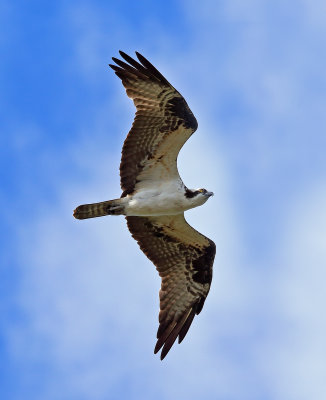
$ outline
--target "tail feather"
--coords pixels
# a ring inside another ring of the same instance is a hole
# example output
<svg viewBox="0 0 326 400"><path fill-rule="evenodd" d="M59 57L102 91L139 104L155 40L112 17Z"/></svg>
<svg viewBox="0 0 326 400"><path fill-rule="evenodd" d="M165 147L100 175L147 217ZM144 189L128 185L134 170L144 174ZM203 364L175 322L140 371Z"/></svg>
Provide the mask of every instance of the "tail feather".
<svg viewBox="0 0 326 400"><path fill-rule="evenodd" d="M109 215L119 215L123 214L124 208L123 204L121 204L121 199L114 200L110 200L102 202L90 204L86 204L78 206L74 211L73 216L77 219L85 219L99 217Z"/></svg>

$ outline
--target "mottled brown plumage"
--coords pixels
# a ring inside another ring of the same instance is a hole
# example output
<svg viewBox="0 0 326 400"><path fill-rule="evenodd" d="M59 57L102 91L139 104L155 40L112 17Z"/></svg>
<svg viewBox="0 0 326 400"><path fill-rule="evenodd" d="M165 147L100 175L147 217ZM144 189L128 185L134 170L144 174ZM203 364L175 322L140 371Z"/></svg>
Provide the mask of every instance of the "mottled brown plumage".
<svg viewBox="0 0 326 400"><path fill-rule="evenodd" d="M197 122L183 97L163 76L152 64L136 51L140 63L120 50L120 54L130 65L116 58L112 59L117 65L110 65L122 82L128 95L133 101L137 109L135 119L123 146L120 168L121 186L123 192L122 197L137 190L137 181L148 174L152 175L152 170L158 171L157 164L166 161L173 169L172 173L179 177L175 161L182 146L197 128Z"/></svg>
<svg viewBox="0 0 326 400"><path fill-rule="evenodd" d="M192 190L187 188L180 178L177 167L177 159L180 149L197 128L197 122L183 97L149 61L136 51L138 62L120 50L120 54L124 61L113 57L114 65L110 65L122 82L128 95L133 101L137 109L133 124L123 145L120 171L122 194L120 198L92 204L85 204L75 208L74 215L76 219L84 219L107 215L125 215L129 230L145 254L155 265L162 279L160 299L159 327L157 333L157 341L154 352L161 350L161 360L165 357L177 338L182 342L195 316L200 313L210 289L215 251L215 243L189 226L184 217L184 211L204 204L213 193L204 189Z"/></svg>
<svg viewBox="0 0 326 400"><path fill-rule="evenodd" d="M129 230L138 243L141 249L156 267L162 279L162 284L160 292L160 305L159 324L155 354L162 348L161 359L167 354L177 337L179 336L179 343L183 340L191 324L195 314L199 314L209 291L212 278L212 270L215 254L215 244L209 239L192 228L186 221L183 214L173 216L149 217L126 217Z"/></svg>

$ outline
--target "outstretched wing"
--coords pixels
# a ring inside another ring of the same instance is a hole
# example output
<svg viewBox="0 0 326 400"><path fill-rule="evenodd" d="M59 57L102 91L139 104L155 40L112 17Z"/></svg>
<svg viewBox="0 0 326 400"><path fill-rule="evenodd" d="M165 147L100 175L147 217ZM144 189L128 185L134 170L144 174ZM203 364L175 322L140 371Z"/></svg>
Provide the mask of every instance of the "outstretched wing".
<svg viewBox="0 0 326 400"><path fill-rule="evenodd" d="M121 185L123 192L122 197L132 193L136 189L145 185L150 185L159 180L180 179L177 169L177 157L181 148L186 141L197 128L197 122L183 97L145 57L136 52L139 62L120 51L120 55L127 63L116 58L112 58L117 65L110 65L122 82L129 97L133 99L137 110L132 127L123 145L120 169Z"/></svg>
<svg viewBox="0 0 326 400"><path fill-rule="evenodd" d="M126 217L129 230L143 252L155 265L162 279L162 283L160 291L160 302L159 325L157 336L157 342L154 352L155 354L163 347L161 354L161 360L165 357L178 336L181 344L192 322L195 315L200 313L209 291L212 278L212 270L215 254L215 243L194 229L186 222L183 213L175 216L142 217L130 216Z"/></svg>

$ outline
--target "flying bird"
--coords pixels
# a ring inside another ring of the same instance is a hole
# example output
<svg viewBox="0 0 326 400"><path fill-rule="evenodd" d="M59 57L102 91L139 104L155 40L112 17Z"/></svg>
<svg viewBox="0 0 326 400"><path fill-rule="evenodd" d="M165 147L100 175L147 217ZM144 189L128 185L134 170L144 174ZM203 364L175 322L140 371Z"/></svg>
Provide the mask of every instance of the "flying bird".
<svg viewBox="0 0 326 400"><path fill-rule="evenodd" d="M109 64L121 80L127 94L133 101L136 107L135 119L123 145L120 172L122 193L120 198L97 203L80 205L74 211L74 218L84 219L110 215L124 215L131 234L147 257L154 263L162 280L159 295L160 301L159 324L154 354L161 350L161 361L166 356L177 338L180 344L184 338L196 314L200 313L210 289L213 265L216 248L214 242L197 231L185 221L184 211L204 204L214 194L202 188L193 190L186 187L179 175L177 167L177 159L180 149L197 128L197 121L183 97L145 57L136 51L137 61L120 50L120 55L124 60L112 58L116 65Z"/></svg>

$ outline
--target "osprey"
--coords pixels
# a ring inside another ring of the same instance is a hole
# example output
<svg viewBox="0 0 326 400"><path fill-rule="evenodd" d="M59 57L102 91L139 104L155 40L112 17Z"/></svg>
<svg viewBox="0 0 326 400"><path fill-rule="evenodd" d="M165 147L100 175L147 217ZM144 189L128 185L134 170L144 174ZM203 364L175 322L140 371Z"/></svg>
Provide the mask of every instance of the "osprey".
<svg viewBox="0 0 326 400"><path fill-rule="evenodd" d="M162 279L159 296L160 300L159 325L154 353L158 352L162 347L161 360L165 357L177 338L180 343L186 335L195 315L200 313L209 291L212 278L212 270L216 248L214 242L191 227L184 218L184 211L204 204L213 193L203 189L192 190L187 188L180 178L177 167L177 157L180 149L197 128L197 121L183 97L147 59L136 51L138 62L120 50L120 55L126 62L116 58L112 58L116 65L110 65L122 82L128 95L133 101L137 109L133 125L123 145L120 171L122 194L120 198L92 204L81 205L74 210L74 217L78 219L92 218L108 215L125 215L131 234L147 257L154 263Z"/></svg>

